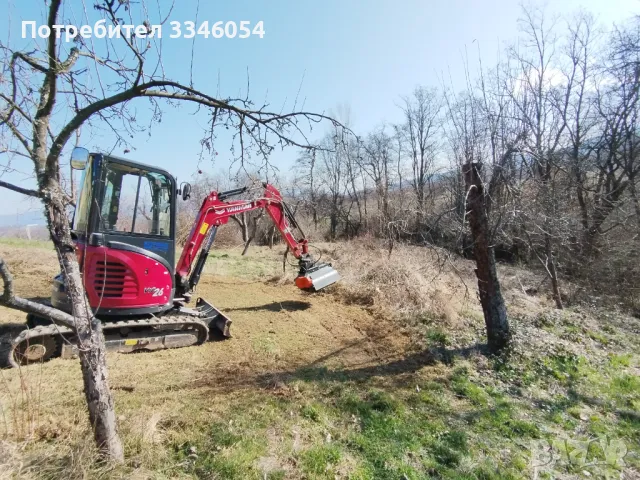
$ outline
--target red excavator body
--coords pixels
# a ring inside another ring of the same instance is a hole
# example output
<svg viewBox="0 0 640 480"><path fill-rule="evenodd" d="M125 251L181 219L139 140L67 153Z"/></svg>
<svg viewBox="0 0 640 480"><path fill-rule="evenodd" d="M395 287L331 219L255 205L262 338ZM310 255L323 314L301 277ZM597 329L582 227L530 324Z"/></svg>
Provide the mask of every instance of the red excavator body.
<svg viewBox="0 0 640 480"><path fill-rule="evenodd" d="M218 229L234 215L260 209L267 212L298 262L299 270L295 283L301 289L317 291L339 280L339 275L329 264L317 262L309 253L308 241L276 187L264 183L252 200L228 200L246 193L254 193L254 189L244 187L225 192L210 192L204 199L175 267L177 200L189 198L191 189L188 183L178 187L173 176L164 170L117 157L99 154L89 154L85 149L75 149L71 165L84 171L72 226L78 258L89 303L97 319L102 321L108 348L124 352L188 346L205 342L212 330L229 337L231 320L205 299L199 298L190 305ZM12 339L10 345L0 348L0 357L9 351L9 357L0 359L0 363L15 365L26 362L43 360L55 355L72 356L76 353L73 340L74 331L31 315L27 319L28 328ZM51 304L70 313L72 309L66 294L64 277L61 273L55 278Z"/></svg>
<svg viewBox="0 0 640 480"><path fill-rule="evenodd" d="M172 273L166 266L143 253L119 250L103 246L90 246L78 243L77 248L77 253L83 275L85 287L90 305L96 310L112 311L116 310L135 311L139 309L160 309L171 302L172 282Z"/></svg>

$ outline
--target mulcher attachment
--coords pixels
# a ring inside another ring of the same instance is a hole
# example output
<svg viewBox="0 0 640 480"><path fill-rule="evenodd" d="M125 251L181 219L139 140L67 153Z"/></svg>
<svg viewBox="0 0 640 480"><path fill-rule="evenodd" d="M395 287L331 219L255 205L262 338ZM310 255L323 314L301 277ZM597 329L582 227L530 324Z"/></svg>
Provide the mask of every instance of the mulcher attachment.
<svg viewBox="0 0 640 480"><path fill-rule="evenodd" d="M298 277L295 279L295 283L298 288L305 290L318 291L340 280L340 275L329 263L315 263L311 257L307 256L300 259L300 269Z"/></svg>

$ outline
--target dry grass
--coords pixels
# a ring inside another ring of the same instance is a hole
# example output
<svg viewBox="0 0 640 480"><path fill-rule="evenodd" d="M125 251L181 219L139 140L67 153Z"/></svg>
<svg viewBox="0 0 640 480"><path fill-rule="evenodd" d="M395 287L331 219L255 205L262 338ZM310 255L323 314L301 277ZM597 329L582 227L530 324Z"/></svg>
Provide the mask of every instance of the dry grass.
<svg viewBox="0 0 640 480"><path fill-rule="evenodd" d="M388 256L382 247L370 239L363 242L352 242L340 246L332 252L344 280L339 287L346 299L385 309L389 309L401 315L420 315L426 313L454 325L462 311L471 307L473 300L471 296L473 284L468 265L450 257L440 250L423 248L401 246L394 249Z"/></svg>
<svg viewBox="0 0 640 480"><path fill-rule="evenodd" d="M8 400L0 405L0 414L2 418L5 437L10 432L12 437L19 441L26 441L38 435L37 431L41 426L41 399L43 376L42 368L34 368L18 367L17 372L18 382L10 382L4 372L0 371L2 389Z"/></svg>
<svg viewBox="0 0 640 480"><path fill-rule="evenodd" d="M477 297L477 283L472 262L453 255L445 250L433 247L421 247L401 245L395 247L389 255L383 243L371 238L334 244L318 244L317 250L325 261L332 261L344 279L331 292L346 302L384 311L387 315L431 319L451 328L464 327L464 321L478 319L482 314ZM549 295L544 288L545 282L543 276L517 267L498 265L503 293L512 314L537 313L551 306ZM525 291L537 286L538 295L530 295Z"/></svg>

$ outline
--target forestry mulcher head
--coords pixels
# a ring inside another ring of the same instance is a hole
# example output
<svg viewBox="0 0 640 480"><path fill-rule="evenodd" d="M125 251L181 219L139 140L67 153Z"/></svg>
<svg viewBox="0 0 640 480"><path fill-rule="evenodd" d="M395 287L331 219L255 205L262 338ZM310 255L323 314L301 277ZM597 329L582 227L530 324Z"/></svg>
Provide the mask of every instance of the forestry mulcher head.
<svg viewBox="0 0 640 480"><path fill-rule="evenodd" d="M305 256L300 259L300 269L298 277L295 279L295 283L298 288L305 290L318 291L340 280L340 275L330 264L315 262L311 256Z"/></svg>

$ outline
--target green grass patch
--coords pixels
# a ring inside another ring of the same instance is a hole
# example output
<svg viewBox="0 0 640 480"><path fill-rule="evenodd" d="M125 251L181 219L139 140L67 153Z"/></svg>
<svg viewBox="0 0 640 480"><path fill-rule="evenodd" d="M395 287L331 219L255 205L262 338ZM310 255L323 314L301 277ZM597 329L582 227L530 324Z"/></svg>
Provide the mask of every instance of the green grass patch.
<svg viewBox="0 0 640 480"><path fill-rule="evenodd" d="M443 329L439 328L429 329L426 333L426 338L430 341L439 346L447 346L451 344L451 342L447 334Z"/></svg>
<svg viewBox="0 0 640 480"><path fill-rule="evenodd" d="M611 339L606 335L604 333L593 331L587 331L587 334L591 339L596 341L605 346L609 345L611 343Z"/></svg>
<svg viewBox="0 0 640 480"><path fill-rule="evenodd" d="M341 451L336 445L322 445L309 448L301 454L301 461L302 471L311 478L326 478L331 479L335 478L335 468L341 457Z"/></svg>
<svg viewBox="0 0 640 480"><path fill-rule="evenodd" d="M255 434L243 435L241 431L235 431L227 424L216 422L211 424L196 440L183 442L175 446L175 456L178 465L182 471L200 478L222 478L229 479L258 478L258 472L254 466L255 459L265 450L264 440Z"/></svg>
<svg viewBox="0 0 640 480"><path fill-rule="evenodd" d="M615 401L617 405L623 408L629 408L637 412L640 411L640 378L637 376L629 374L625 374L614 377L609 384L609 396Z"/></svg>
<svg viewBox="0 0 640 480"><path fill-rule="evenodd" d="M548 383L550 381L556 381L565 386L573 385L588 375L588 370L586 360L582 357L569 353L560 353L535 359L532 364L527 367L531 369L530 373L532 376L531 381L534 383L540 381Z"/></svg>
<svg viewBox="0 0 640 480"><path fill-rule="evenodd" d="M441 363L425 377L418 372L367 377L351 376L349 370L333 369L324 365L303 368L295 372L289 396L273 396L268 390L252 395L250 406L239 399L225 422L214 422L188 444L180 443L173 456L182 473L202 478L415 479L437 478L456 479L530 478L531 445L548 440L572 442L592 438L617 439L632 451L640 440L638 417L620 414L637 408L640 386L638 379L626 371L635 361L631 354L620 352L602 359L555 350L554 354L542 353L526 357L514 354L488 360L493 369L478 371L475 363L459 358L450 363ZM260 462L264 455L275 455L281 468L263 471ZM280 433L275 454L266 432L276 424ZM566 463L551 472L552 476L575 474ZM198 458L192 458L190 446L196 446ZM626 462L632 466L638 461L633 455ZM442 340L434 335L432 341Z"/></svg>
<svg viewBox="0 0 640 480"><path fill-rule="evenodd" d="M489 402L489 396L485 390L481 387L469 380L466 368L458 368L454 370L451 381L452 390L457 394L468 399L472 404L480 406L486 406Z"/></svg>
<svg viewBox="0 0 640 480"><path fill-rule="evenodd" d="M615 394L621 394L625 395L630 394L640 394L640 379L639 377L627 374L614 378L611 383L612 392Z"/></svg>
<svg viewBox="0 0 640 480"><path fill-rule="evenodd" d="M513 439L523 438L528 439L540 438L540 432L539 428L535 423L518 418L517 410L511 402L507 401L498 401L496 405L480 412L476 420L475 415L471 415L470 423L474 424L475 430L488 433L493 432L502 437Z"/></svg>
<svg viewBox="0 0 640 480"><path fill-rule="evenodd" d="M358 423L358 429L346 438L346 445L353 454L362 458L364 471L369 473L366 478L424 478L425 471L442 474L459 465L463 457L469 454L466 432L444 422L439 414L444 410L436 399L447 395L444 391L434 392L425 390L400 396L377 390L362 392L351 391L344 394L337 407Z"/></svg>
<svg viewBox="0 0 640 480"><path fill-rule="evenodd" d="M0 245L5 245L14 247L53 250L53 243L49 240L31 240L18 238L8 237L0 237Z"/></svg>
<svg viewBox="0 0 640 480"><path fill-rule="evenodd" d="M315 422L319 422L321 418L320 408L318 406L309 404L305 405L301 408L301 415L305 418L311 420Z"/></svg>
<svg viewBox="0 0 640 480"><path fill-rule="evenodd" d="M517 367L522 371L543 367L537 374L538 383L560 389L554 397L533 404L510 389L501 388L500 377L482 377L466 362L455 367L444 366L440 376L429 380L414 378L399 382L387 382L381 378L350 379L346 371L344 375L335 374L326 367L300 370L295 379L296 395L281 397L267 393L253 394L247 399L238 398L224 421L212 422L195 437L176 445L173 458L181 473L200 478L291 478L332 479L339 477L358 479L422 479L426 478L473 479L523 478L529 476L530 446L547 438L573 440L587 437L619 439L631 448L638 436L639 426L634 418L618 419L606 412L600 414L565 387L567 380L594 374L583 358L557 354ZM603 385L624 398L637 395L637 380L625 374L609 378L608 385L603 374L595 389ZM259 460L265 456L276 456L279 468L263 471ZM276 448L266 434L275 424L279 432Z"/></svg>
<svg viewBox="0 0 640 480"><path fill-rule="evenodd" d="M241 249L237 248L233 249L232 248L215 250L215 246L210 253L205 268L205 273L210 274L231 276L243 278L262 278L274 276L282 272L281 260L264 252L262 247L255 247L249 250L248 254L244 256L241 255Z"/></svg>
<svg viewBox="0 0 640 480"><path fill-rule="evenodd" d="M608 359L610 366L614 369L625 367L630 367L633 357L632 353L626 353L624 354L610 354Z"/></svg>

